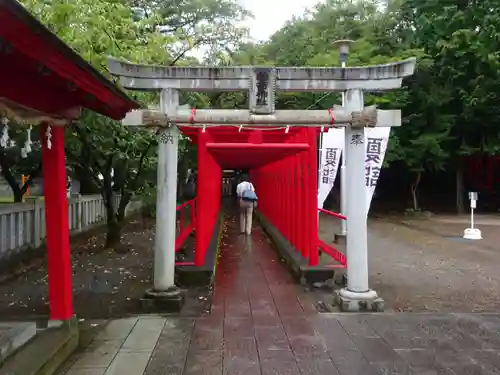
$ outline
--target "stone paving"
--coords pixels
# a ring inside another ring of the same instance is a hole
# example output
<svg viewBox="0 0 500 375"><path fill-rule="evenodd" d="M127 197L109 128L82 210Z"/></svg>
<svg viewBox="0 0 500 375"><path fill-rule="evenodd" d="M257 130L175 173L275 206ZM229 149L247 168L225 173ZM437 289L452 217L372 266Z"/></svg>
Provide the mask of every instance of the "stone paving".
<svg viewBox="0 0 500 375"><path fill-rule="evenodd" d="M0 322L0 364L17 350L30 340L36 335L37 331L36 323L32 322Z"/></svg>
<svg viewBox="0 0 500 375"><path fill-rule="evenodd" d="M500 274L497 269L500 262L500 253L498 249L498 226L482 227L484 239L480 241L470 241L442 236L453 232L434 233L428 229L440 228L438 222L433 220L415 220L419 225L426 226L421 229L406 224L410 219L402 217L369 219L368 232L369 283L386 301L386 310L409 312L455 313L500 313ZM339 226L339 220L321 214L319 235L323 241L332 242L334 234ZM331 291L316 290L317 298L326 302L331 301ZM455 235L463 233L463 226L454 226ZM339 250L344 251L344 246L338 246Z"/></svg>
<svg viewBox="0 0 500 375"><path fill-rule="evenodd" d="M229 235L223 244L221 261L217 272L212 314L197 318L157 317L139 317L112 321L97 336L86 350L78 356L66 375L200 375L224 374L301 375L444 374L452 375L471 374L500 374L500 314L417 314L405 313L383 314L320 314L315 310L312 299L296 286L290 276L277 259L264 234L257 228L251 237L237 235L236 223L229 222Z"/></svg>

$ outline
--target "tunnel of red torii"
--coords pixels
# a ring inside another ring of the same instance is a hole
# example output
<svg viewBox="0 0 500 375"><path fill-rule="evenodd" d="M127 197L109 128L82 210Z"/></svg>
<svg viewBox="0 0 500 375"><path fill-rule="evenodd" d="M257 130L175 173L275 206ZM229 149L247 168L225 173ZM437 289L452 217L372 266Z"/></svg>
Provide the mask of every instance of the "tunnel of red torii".
<svg viewBox="0 0 500 375"><path fill-rule="evenodd" d="M77 119L83 107L120 121L127 112L139 106L99 73L25 10L23 6L14 0L1 0L0 5L0 120L7 135L11 124L27 127L38 125L43 127L42 146L42 160L46 225L46 243L48 266L49 297L50 319L65 321L73 317L72 270L70 252L65 150L64 145L64 127Z"/></svg>
<svg viewBox="0 0 500 375"><path fill-rule="evenodd" d="M258 210L262 219L273 225L302 258L307 260L311 267L318 267L318 253L320 248L328 253L342 265L347 266L348 283L338 294L343 310L380 309L384 302L368 284L367 229L367 209L365 199L365 154L364 135L366 127L384 126L389 127L402 125L400 110L379 110L374 107L364 107L363 92L368 91L384 91L401 87L402 79L413 74L416 62L414 58L399 62L367 67L331 68L287 67L177 67L140 65L108 58L108 68L111 74L117 77L124 89L160 91L160 110L138 110L130 112L122 123L127 126L157 127L159 131L157 203L157 219L153 294L174 296L180 293L174 282L176 238L176 201L178 142L180 131L198 146L198 171L196 205L196 229L194 266L202 266L220 210L222 174L223 169L243 168L249 170L259 196ZM347 220L346 257L318 239L317 172L317 138L321 131L340 126L346 127L347 202L346 213ZM276 91L345 92L345 106L324 110L275 110ZM249 91L249 110L195 109L179 105L179 91L196 92L219 91Z"/></svg>

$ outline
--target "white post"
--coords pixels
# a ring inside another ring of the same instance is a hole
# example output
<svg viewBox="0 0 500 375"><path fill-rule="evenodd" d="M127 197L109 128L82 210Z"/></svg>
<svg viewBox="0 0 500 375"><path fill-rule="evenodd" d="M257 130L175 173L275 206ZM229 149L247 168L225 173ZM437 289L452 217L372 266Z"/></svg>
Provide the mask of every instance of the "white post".
<svg viewBox="0 0 500 375"><path fill-rule="evenodd" d="M82 198L81 194L78 194L76 198L76 203L77 217L77 221L76 226L77 224L77 230L79 233L82 232L83 228L82 211Z"/></svg>
<svg viewBox="0 0 500 375"><path fill-rule="evenodd" d="M154 274L154 292L168 292L176 289L174 281L175 269L175 248L177 191L177 170L178 148L179 132L176 126L172 126L168 128L161 128L159 132L158 157L156 222L155 243ZM161 93L161 108L164 113L177 110L179 99L177 90L173 89L164 89Z"/></svg>
<svg viewBox="0 0 500 375"><path fill-rule="evenodd" d="M42 243L42 239L44 236L42 232L42 228L43 224L42 221L46 216L41 214L45 213L41 210L44 210L43 203L37 197L33 199L34 203L34 221L33 225L34 233L34 244L36 248L40 247Z"/></svg>
<svg viewBox="0 0 500 375"><path fill-rule="evenodd" d="M463 238L465 239L474 240L478 240L482 239L482 234L480 230L476 228L474 228L474 209L476 208L476 204L478 196L477 192L469 192L469 196L471 212L471 223L470 228L465 229L464 232Z"/></svg>
<svg viewBox="0 0 500 375"><path fill-rule="evenodd" d="M383 301L379 299L376 292L369 289L368 278L367 220L366 214L365 163L365 129L348 127L345 131L346 147L345 151L347 172L346 177L346 196L347 236L346 240L347 270L347 288L342 289L339 293L342 311L358 311L366 308L379 310L383 308ZM364 105L362 89L346 90L345 97L347 111L360 111Z"/></svg>

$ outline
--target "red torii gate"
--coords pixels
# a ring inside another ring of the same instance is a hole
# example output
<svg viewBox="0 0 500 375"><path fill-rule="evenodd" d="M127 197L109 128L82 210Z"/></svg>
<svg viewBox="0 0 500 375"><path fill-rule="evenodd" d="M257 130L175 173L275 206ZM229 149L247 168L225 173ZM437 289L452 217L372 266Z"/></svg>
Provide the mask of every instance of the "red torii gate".
<svg viewBox="0 0 500 375"><path fill-rule="evenodd" d="M309 264L315 267L318 263L317 239L318 227L318 219L316 211L317 193L317 136L319 128L291 128L287 130L282 128L272 129L261 127L239 129L234 127L223 126L206 129L183 127L182 132L198 145L197 217L204 217L196 224L195 265L202 266L220 209L221 196L222 170L240 168L250 170L253 183L257 190L266 194L260 194L259 211L272 222L275 226L305 258L309 259Z"/></svg>
<svg viewBox="0 0 500 375"><path fill-rule="evenodd" d="M64 127L77 118L84 107L117 120L122 119L128 111L140 106L130 99L108 80L93 68L31 15L24 7L14 0L0 0L0 117L43 126L42 149L42 167L43 165L48 267L50 319L55 320L67 320L73 316L72 275L69 241L68 216L68 205L66 193L66 171L64 141Z"/></svg>
<svg viewBox="0 0 500 375"><path fill-rule="evenodd" d="M179 130L195 139L200 151L197 189L196 246L195 265L201 265L208 244L210 229L216 221L221 191L221 166L249 167L260 193L261 222L271 221L278 230L268 225L269 232L276 232L278 239L301 265L306 258L309 266L318 267L318 247L327 252L344 267L346 257L317 238L318 214L316 191L316 134L323 128L345 126L346 164L350 167L347 179L347 214L349 227L346 245L348 283L340 292L339 297L343 310L356 311L363 309L380 309L384 304L375 291L369 288L368 271L367 211L365 181L365 128L401 126L401 114L399 110L381 110L364 106L364 91L382 91L401 87L403 78L413 74L416 62L414 58L398 62L366 67L286 67L250 66L205 67L197 66L179 67L140 65L109 58L108 67L110 73L119 78L123 87L134 90L161 91L159 110L132 111L122 122L128 126L149 126L159 128L159 150L157 212L161 212L155 240L155 259L154 284L149 294L152 299L180 301L182 293L175 284L176 216L176 186ZM276 91L345 92L345 106L326 110L281 110L275 108ZM248 91L249 109L212 109L190 110L179 106L179 92ZM270 134L279 139L272 141L264 141L264 133L277 125L281 129ZM196 132L185 130L190 127L199 128ZM302 255L298 261L295 256L298 251ZM242 132L250 136L236 135ZM341 219L347 218L336 214Z"/></svg>

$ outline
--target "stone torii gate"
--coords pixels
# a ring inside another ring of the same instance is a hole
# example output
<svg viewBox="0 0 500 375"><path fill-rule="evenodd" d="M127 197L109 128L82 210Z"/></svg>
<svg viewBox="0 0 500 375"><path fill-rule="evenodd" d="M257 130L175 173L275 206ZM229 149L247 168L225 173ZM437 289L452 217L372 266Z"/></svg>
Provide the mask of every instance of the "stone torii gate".
<svg viewBox="0 0 500 375"><path fill-rule="evenodd" d="M175 235L176 187L179 126L197 126L203 129L219 125L244 127L257 124L264 127L280 125L288 127L299 126L310 126L323 128L345 126L347 178L346 184L347 190L347 266L348 280L347 287L340 291L341 306L346 310L379 307L381 301L376 292L368 287L368 271L367 228L365 190L365 158L364 131L365 127L401 125L401 114L399 110L378 110L374 107L364 107L363 91L382 91L400 88L403 78L413 74L416 62L415 57L399 62L374 66L341 68L275 67L176 67L140 65L108 58L108 68L111 74L118 77L122 86L127 89L146 91L161 91L161 101L160 110L142 110L130 112L123 121L124 125L158 127L160 132L158 175L157 221L153 294L176 296L178 291L174 283L175 253L174 249ZM179 91L199 92L216 91L249 91L249 110L187 109L179 107ZM275 91L301 92L345 92L345 106L326 110L275 110Z"/></svg>

